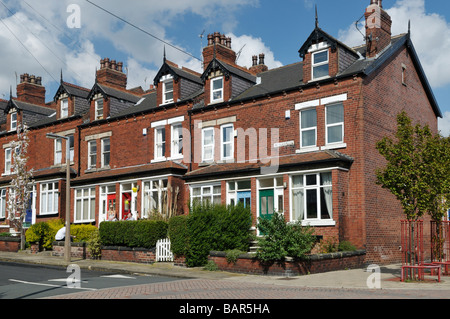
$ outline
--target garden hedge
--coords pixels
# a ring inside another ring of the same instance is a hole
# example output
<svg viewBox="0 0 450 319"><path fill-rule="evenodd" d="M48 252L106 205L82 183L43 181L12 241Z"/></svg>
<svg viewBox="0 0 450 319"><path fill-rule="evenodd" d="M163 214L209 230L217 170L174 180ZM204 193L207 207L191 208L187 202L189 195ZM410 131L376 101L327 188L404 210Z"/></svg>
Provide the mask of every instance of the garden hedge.
<svg viewBox="0 0 450 319"><path fill-rule="evenodd" d="M99 227L101 244L105 246L123 246L130 247L151 248L156 247L156 244L159 239L167 238L168 226L168 222L157 220L141 220L137 221L124 221L102 222Z"/></svg>

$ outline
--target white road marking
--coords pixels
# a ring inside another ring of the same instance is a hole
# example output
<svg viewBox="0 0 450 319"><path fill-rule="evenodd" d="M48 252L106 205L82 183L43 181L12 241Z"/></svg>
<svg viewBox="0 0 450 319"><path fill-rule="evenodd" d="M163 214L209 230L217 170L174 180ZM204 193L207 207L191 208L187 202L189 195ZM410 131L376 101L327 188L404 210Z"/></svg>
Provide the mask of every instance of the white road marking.
<svg viewBox="0 0 450 319"><path fill-rule="evenodd" d="M74 287L69 287L62 285L58 285L39 283L31 282L19 280L11 279L8 280L10 281L25 284L41 286L56 287L70 289L90 290L94 291L98 289L92 288Z"/></svg>
<svg viewBox="0 0 450 319"><path fill-rule="evenodd" d="M123 279L137 279L134 277L126 276L117 274L115 275L108 275L102 276L100 277L107 278Z"/></svg>

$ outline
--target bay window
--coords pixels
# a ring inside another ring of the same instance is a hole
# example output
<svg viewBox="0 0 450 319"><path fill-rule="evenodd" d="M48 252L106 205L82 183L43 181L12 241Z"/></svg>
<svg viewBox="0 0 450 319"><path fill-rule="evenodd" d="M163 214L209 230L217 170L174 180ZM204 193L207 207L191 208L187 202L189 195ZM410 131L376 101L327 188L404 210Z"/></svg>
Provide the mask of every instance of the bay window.
<svg viewBox="0 0 450 319"><path fill-rule="evenodd" d="M326 173L319 173L291 176L291 194L292 206L291 219L297 221L301 221L312 224L334 223L332 220L333 216L332 211L332 175L330 171Z"/></svg>
<svg viewBox="0 0 450 319"><path fill-rule="evenodd" d="M58 182L51 182L49 183L45 183L41 184L40 195L40 214L44 215L47 214L58 214L58 201L59 195Z"/></svg>
<svg viewBox="0 0 450 319"><path fill-rule="evenodd" d="M74 218L75 222L81 223L86 222L91 222L95 220L95 187L90 188L82 189L75 189L75 213Z"/></svg>
<svg viewBox="0 0 450 319"><path fill-rule="evenodd" d="M221 204L221 184L215 185L193 186L191 188L191 203L196 204L202 204L206 205L213 204Z"/></svg>
<svg viewBox="0 0 450 319"><path fill-rule="evenodd" d="M143 211L142 217L147 218L151 216L155 212L161 213L166 210L168 202L167 199L167 191L168 179L158 179L155 180L144 182L143 203Z"/></svg>

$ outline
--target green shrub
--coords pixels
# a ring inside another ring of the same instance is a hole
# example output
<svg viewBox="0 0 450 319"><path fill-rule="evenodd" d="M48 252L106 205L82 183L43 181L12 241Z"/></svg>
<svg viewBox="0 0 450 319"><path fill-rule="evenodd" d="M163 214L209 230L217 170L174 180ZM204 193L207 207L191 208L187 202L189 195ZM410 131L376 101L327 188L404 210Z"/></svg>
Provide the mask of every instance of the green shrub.
<svg viewBox="0 0 450 319"><path fill-rule="evenodd" d="M189 239L187 227L187 223L188 215L181 215L179 216L175 216L169 219L168 226L168 235L170 239L172 252L176 255L181 256L185 256L188 248L188 239Z"/></svg>
<svg viewBox="0 0 450 319"><path fill-rule="evenodd" d="M100 223L100 239L103 245L110 246L123 246L132 247L151 248L155 247L158 240L167 237L168 223L164 221L156 220L141 220L137 221L126 221L104 222Z"/></svg>
<svg viewBox="0 0 450 319"><path fill-rule="evenodd" d="M244 208L243 205L232 206L218 205L197 205L192 208L187 220L187 230L189 235L188 246L186 253L186 263L188 267L202 266L206 264L208 255L211 250L224 251L236 249L244 251L248 251L250 234L249 230L251 226L251 214L249 208Z"/></svg>
<svg viewBox="0 0 450 319"><path fill-rule="evenodd" d="M341 241L339 245L339 251L356 251L357 249L351 242L347 241Z"/></svg>
<svg viewBox="0 0 450 319"><path fill-rule="evenodd" d="M263 262L284 261L287 256L297 259L300 259L310 252L316 240L312 228L302 226L301 222L291 223L286 223L284 215L275 213L271 220L259 218L258 228L264 235L259 241L260 248L257 253L257 258Z"/></svg>
<svg viewBox="0 0 450 319"><path fill-rule="evenodd" d="M40 248L48 248L46 243L46 239L50 230L49 224L46 222L40 222L33 225L26 231L25 236L27 242L30 243L39 243Z"/></svg>
<svg viewBox="0 0 450 319"><path fill-rule="evenodd" d="M90 237L88 241L87 242L87 247L89 252L90 252L92 259L99 259L101 256L101 243L99 231L96 227L95 230L90 233Z"/></svg>
<svg viewBox="0 0 450 319"><path fill-rule="evenodd" d="M97 231L97 227L93 225L71 225L70 229L71 233L71 236L74 236L74 242L88 242L93 232Z"/></svg>

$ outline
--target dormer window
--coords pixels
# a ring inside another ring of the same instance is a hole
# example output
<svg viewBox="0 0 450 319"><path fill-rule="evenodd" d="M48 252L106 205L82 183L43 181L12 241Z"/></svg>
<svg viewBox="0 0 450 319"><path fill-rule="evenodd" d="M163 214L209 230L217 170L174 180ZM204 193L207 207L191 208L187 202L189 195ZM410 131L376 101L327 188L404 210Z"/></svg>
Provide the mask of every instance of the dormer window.
<svg viewBox="0 0 450 319"><path fill-rule="evenodd" d="M223 102L224 91L224 88L223 77L218 77L220 78L215 78L211 80L211 103Z"/></svg>
<svg viewBox="0 0 450 319"><path fill-rule="evenodd" d="M11 131L16 130L17 128L17 112L13 112L12 114L11 112L11 126L10 124Z"/></svg>
<svg viewBox="0 0 450 319"><path fill-rule="evenodd" d="M329 76L329 54L328 49L322 51L316 52L312 54L312 79L314 80L327 77Z"/></svg>
<svg viewBox="0 0 450 319"><path fill-rule="evenodd" d="M173 98L174 96L174 88L173 81L174 80L170 79L164 82L163 83L163 104L166 104L171 103L175 100Z"/></svg>
<svg viewBox="0 0 450 319"><path fill-rule="evenodd" d="M68 99L66 98L62 99L61 100L61 104L60 109L61 113L61 118L65 118L68 117L69 114Z"/></svg>
<svg viewBox="0 0 450 319"><path fill-rule="evenodd" d="M95 100L95 120L98 120L103 119L103 116L104 100L101 98Z"/></svg>

